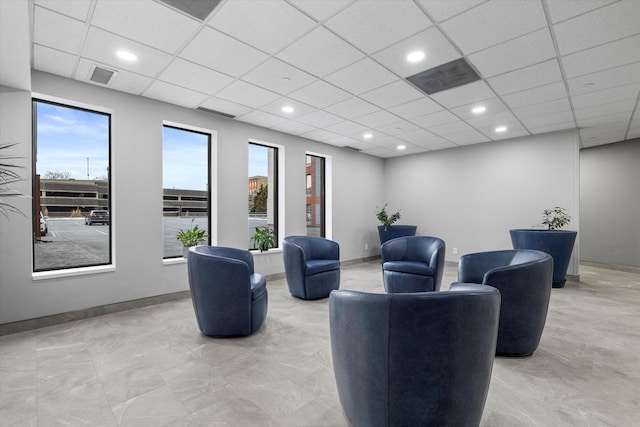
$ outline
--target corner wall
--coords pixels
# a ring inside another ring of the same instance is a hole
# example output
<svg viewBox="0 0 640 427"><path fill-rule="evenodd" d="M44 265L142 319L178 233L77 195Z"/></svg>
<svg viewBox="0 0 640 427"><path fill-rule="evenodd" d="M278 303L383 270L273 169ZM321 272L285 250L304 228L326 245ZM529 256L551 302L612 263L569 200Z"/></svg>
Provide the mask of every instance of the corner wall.
<svg viewBox="0 0 640 427"><path fill-rule="evenodd" d="M640 138L581 150L580 155L581 170L580 199L581 222L580 227L580 250L581 260L610 265L627 266L640 268Z"/></svg>
<svg viewBox="0 0 640 427"><path fill-rule="evenodd" d="M386 160L385 166L385 192L391 211L402 210L400 223L418 225L418 234L436 236L444 239L447 247L446 260L457 262L462 254L512 248L509 231L513 228L529 228L542 222L542 210L559 206L566 208L572 220L567 229L578 230L580 226L579 199L579 143L577 131L565 131L469 146ZM579 245L579 234L568 270L569 275L578 275Z"/></svg>

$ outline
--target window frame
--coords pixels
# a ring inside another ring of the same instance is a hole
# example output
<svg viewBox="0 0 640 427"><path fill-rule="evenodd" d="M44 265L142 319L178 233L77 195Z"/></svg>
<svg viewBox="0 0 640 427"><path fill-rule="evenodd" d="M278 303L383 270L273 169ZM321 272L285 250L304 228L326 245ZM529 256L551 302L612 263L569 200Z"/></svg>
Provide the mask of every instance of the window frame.
<svg viewBox="0 0 640 427"><path fill-rule="evenodd" d="M277 182L276 192L274 196L274 214L276 218L274 221L274 227L276 230L276 246L268 250L270 251L261 252L257 249L249 248L250 251L254 256L282 250L282 240L284 237L285 211L285 174L284 170L285 160L285 146L283 145L250 138L247 145L247 168L249 161L249 144L264 146L268 148L275 148L276 152L274 168L277 172L274 182Z"/></svg>
<svg viewBox="0 0 640 427"><path fill-rule="evenodd" d="M209 139L208 148L208 178L209 182L208 189L208 244L216 246L218 241L217 218L217 174L214 167L217 156L217 131L207 128L180 123L167 120L163 120L162 127L167 127L208 135ZM164 250L163 252L163 265L179 264L186 263L186 259L182 256L164 257ZM160 192L162 205L164 208L164 191L162 179L160 183ZM164 170L162 167L162 177L164 177ZM164 239L161 240L164 248ZM164 216L164 211L162 211L162 219Z"/></svg>
<svg viewBox="0 0 640 427"><path fill-rule="evenodd" d="M332 226L333 222L332 213L332 156L327 154L309 151L305 151L305 156L310 156L319 157L324 159L324 202L324 238L328 239L332 239ZM306 168L307 164L305 160L305 175L306 173ZM306 207L306 200L305 205Z"/></svg>
<svg viewBox="0 0 640 427"><path fill-rule="evenodd" d="M32 223L31 228L31 275L33 281L48 279L111 272L116 270L116 243L115 232L117 221L116 214L116 198L114 192L116 187L114 175L112 171L113 149L113 121L114 111L109 108L44 94L31 92L32 121L32 150L31 161L32 169L31 173L32 187L31 193L33 198L36 172L37 146L37 114L36 103L40 102L97 114L101 114L109 117L108 138L108 173L109 190L108 207L110 217L109 224L109 262L107 263L35 271L35 236L33 230L36 214L39 218L39 212L36 212L35 199L31 202Z"/></svg>

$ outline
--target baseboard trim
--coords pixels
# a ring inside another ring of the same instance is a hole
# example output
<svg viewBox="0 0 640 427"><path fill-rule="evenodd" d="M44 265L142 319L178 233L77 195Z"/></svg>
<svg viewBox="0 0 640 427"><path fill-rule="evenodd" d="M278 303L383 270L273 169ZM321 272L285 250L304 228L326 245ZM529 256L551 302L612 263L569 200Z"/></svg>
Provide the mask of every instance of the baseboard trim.
<svg viewBox="0 0 640 427"><path fill-rule="evenodd" d="M149 297L105 305L74 311L8 323L0 324L0 336L14 334L80 320L86 319L112 313L150 306L181 299L190 298L190 291L179 291L179 292Z"/></svg>
<svg viewBox="0 0 640 427"><path fill-rule="evenodd" d="M581 261L580 264L581 265L612 270L633 273L640 274L640 268L638 267L619 265L601 263L586 261Z"/></svg>

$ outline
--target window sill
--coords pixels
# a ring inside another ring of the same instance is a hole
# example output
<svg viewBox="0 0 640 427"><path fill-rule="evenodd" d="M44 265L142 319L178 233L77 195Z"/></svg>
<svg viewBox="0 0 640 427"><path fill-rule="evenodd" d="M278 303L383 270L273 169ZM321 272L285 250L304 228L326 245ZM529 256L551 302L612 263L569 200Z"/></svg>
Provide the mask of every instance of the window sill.
<svg viewBox="0 0 640 427"><path fill-rule="evenodd" d="M267 251L263 252L262 252L258 250L250 250L250 253L254 256L260 256L272 254L277 253L282 253L282 249L280 248L272 248Z"/></svg>
<svg viewBox="0 0 640 427"><path fill-rule="evenodd" d="M111 264L109 265L73 268L52 271L32 272L32 280L36 281L39 280L43 280L77 276L96 274L111 272L115 272L115 265Z"/></svg>
<svg viewBox="0 0 640 427"><path fill-rule="evenodd" d="M184 264L187 262L186 258L182 257L173 257L175 258L171 258L163 259L163 265L167 265Z"/></svg>

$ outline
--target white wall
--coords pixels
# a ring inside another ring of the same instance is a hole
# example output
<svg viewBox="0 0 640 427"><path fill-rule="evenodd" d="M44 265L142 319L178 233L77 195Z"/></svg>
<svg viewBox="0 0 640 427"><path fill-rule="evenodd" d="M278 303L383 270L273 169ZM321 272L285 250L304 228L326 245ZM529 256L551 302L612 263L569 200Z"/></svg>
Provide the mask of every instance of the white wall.
<svg viewBox="0 0 640 427"><path fill-rule="evenodd" d="M385 165L385 192L391 211L402 210L400 223L418 225L418 234L438 236L447 244L447 261L456 261L465 253L512 248L509 232L511 228L528 228L542 222L542 210L559 206L566 208L573 219L566 229L579 230L579 144L577 131L566 131L433 152L388 160ZM578 275L578 243L576 243L568 274ZM458 255L451 253L457 247Z"/></svg>
<svg viewBox="0 0 640 427"><path fill-rule="evenodd" d="M580 200L581 220L580 228L581 240L580 252L582 260L605 264L635 267L640 269L640 138L581 150L580 154L581 170Z"/></svg>
<svg viewBox="0 0 640 427"><path fill-rule="evenodd" d="M217 230L217 245L245 247L247 243L247 141L252 138L285 146L285 213L285 235L306 233L305 184L305 152L309 151L331 155L333 171L333 239L341 244L341 260L359 259L375 254L375 206L379 204L383 178L384 160L351 151L200 112L39 72L32 72L32 90L37 93L110 109L112 113L112 129L113 229L116 247L114 272L39 280L32 280L31 207L30 199L18 201L27 217L0 218L0 324L174 292L188 289L185 263L163 265L162 220L162 124L164 120L217 131L218 145L214 168L217 172ZM21 142L16 152L24 158L23 176L27 178L20 188L25 194L31 194L31 94L3 87L0 96L1 143L12 141ZM256 269L265 275L284 272L281 251L255 255ZM364 251L364 242L369 244L370 250ZM142 207L146 215L138 214Z"/></svg>

